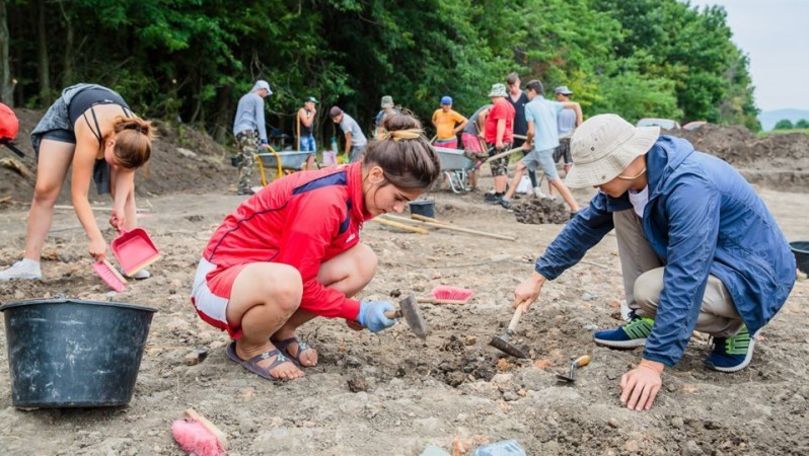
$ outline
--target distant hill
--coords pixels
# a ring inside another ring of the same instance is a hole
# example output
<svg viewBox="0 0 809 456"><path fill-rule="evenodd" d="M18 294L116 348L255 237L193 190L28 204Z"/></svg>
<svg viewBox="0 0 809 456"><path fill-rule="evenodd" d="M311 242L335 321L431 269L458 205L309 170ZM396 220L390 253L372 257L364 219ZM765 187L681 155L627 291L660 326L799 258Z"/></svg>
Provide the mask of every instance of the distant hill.
<svg viewBox="0 0 809 456"><path fill-rule="evenodd" d="M758 118L764 131L768 131L772 129L777 122L783 119L787 119L794 123L801 119L805 119L809 120L809 110L801 109L781 109L777 110L763 112L758 115Z"/></svg>

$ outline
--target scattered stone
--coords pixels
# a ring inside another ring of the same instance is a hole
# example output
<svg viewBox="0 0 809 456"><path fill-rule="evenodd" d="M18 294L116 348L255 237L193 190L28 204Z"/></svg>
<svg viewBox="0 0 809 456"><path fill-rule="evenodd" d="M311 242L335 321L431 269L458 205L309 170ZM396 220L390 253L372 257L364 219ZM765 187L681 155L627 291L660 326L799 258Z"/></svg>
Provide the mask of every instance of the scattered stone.
<svg viewBox="0 0 809 456"><path fill-rule="evenodd" d="M694 440L690 440L686 442L684 454L687 456L697 456L702 455L705 453Z"/></svg>
<svg viewBox="0 0 809 456"><path fill-rule="evenodd" d="M204 216L200 215L191 215L184 217L187 221L195 223L201 222L204 220Z"/></svg>
<svg viewBox="0 0 809 456"><path fill-rule="evenodd" d="M607 422L608 426L615 429L619 428L620 426L618 422L615 418L610 418Z"/></svg>
<svg viewBox="0 0 809 456"><path fill-rule="evenodd" d="M503 393L503 399L506 401L515 401L519 399L519 397L514 391L510 391L510 390Z"/></svg>
<svg viewBox="0 0 809 456"><path fill-rule="evenodd" d="M498 373L491 378L491 382L500 385L506 385L512 383L513 378L513 374L503 373Z"/></svg>
<svg viewBox="0 0 809 456"><path fill-rule="evenodd" d="M464 340L465 345L470 346L476 345L477 339L475 336L466 336L465 335Z"/></svg>
<svg viewBox="0 0 809 456"><path fill-rule="evenodd" d="M180 147L179 146L176 150L179 154L187 158L197 158L197 154L191 150Z"/></svg>
<svg viewBox="0 0 809 456"><path fill-rule="evenodd" d="M671 423L672 427L680 429L684 426L684 422L682 418L678 416L676 416L671 419Z"/></svg>
<svg viewBox="0 0 809 456"><path fill-rule="evenodd" d="M351 368L357 368L361 366L362 362L357 358L353 356L346 356L345 359L345 366Z"/></svg>
<svg viewBox="0 0 809 456"><path fill-rule="evenodd" d="M202 362L207 358L208 354L208 350L205 348L197 348L185 355L183 359L185 365L189 366L193 366L198 364Z"/></svg>
<svg viewBox="0 0 809 456"><path fill-rule="evenodd" d="M348 380L347 384L350 391L355 393L360 392L364 392L368 391L370 387L368 383L364 377L354 376Z"/></svg>
<svg viewBox="0 0 809 456"><path fill-rule="evenodd" d="M400 289L397 288L390 291L389 294L390 297L396 298L400 297L402 293Z"/></svg>
<svg viewBox="0 0 809 456"><path fill-rule="evenodd" d="M506 371L510 370L513 366L506 358L500 358L497 362L497 369L501 371Z"/></svg>
<svg viewBox="0 0 809 456"><path fill-rule="evenodd" d="M631 453L636 453L640 450L640 446L638 442L635 440L628 440L624 445L624 450Z"/></svg>
<svg viewBox="0 0 809 456"><path fill-rule="evenodd" d="M452 371L447 373L445 383L452 387L456 387L460 385L464 382L466 378L466 374L460 371Z"/></svg>

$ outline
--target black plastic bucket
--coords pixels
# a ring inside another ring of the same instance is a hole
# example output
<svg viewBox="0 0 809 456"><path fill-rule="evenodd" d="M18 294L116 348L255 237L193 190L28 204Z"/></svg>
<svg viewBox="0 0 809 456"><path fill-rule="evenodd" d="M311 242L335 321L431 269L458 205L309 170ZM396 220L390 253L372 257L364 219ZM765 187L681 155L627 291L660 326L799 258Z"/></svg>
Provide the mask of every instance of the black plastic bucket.
<svg viewBox="0 0 809 456"><path fill-rule="evenodd" d="M21 301L3 305L0 310L4 311L13 406L25 408L46 407L81 407L122 406L128 404L131 399L153 313L158 309L129 304L62 299Z"/></svg>
<svg viewBox="0 0 809 456"><path fill-rule="evenodd" d="M417 200L409 202L409 206L411 214L416 214L431 218L435 218L435 210L434 201L428 200Z"/></svg>
<svg viewBox="0 0 809 456"><path fill-rule="evenodd" d="M809 274L809 242L805 241L790 242L790 247L796 259L797 267L800 271L806 274Z"/></svg>

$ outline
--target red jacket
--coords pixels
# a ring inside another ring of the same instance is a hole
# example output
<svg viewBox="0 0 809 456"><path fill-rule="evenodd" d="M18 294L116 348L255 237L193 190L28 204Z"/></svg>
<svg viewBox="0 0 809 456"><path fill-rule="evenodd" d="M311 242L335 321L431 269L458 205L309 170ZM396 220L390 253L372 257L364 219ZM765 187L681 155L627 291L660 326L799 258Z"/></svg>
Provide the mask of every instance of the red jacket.
<svg viewBox="0 0 809 456"><path fill-rule="evenodd" d="M218 266L209 276L231 266L255 262L273 262L291 265L301 273L303 284L301 308L325 317L341 317L355 321L359 312L359 301L348 298L340 292L323 286L316 278L321 264L358 244L362 223L372 217L365 210L362 189L362 168L360 162L343 167L309 172L300 172L276 181L245 201L231 214L226 217L209 242L203 254L204 258Z"/></svg>

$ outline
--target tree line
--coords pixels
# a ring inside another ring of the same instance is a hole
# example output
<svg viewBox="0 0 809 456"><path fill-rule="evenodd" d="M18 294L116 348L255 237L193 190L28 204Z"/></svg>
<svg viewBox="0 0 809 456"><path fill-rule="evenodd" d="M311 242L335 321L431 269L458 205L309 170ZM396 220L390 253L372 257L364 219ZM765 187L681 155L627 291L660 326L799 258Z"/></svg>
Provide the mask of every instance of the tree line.
<svg viewBox="0 0 809 456"><path fill-rule="evenodd" d="M489 87L512 71L520 72L523 80L539 79L549 88L563 84L571 88L587 115L614 111L633 121L641 117L666 117L682 121L699 120L759 128L747 57L733 43L722 7L697 8L675 0L77 0L0 0L0 100L8 104L42 109L54 100L62 88L76 82L98 82L119 91L142 116L202 125L219 140L226 139L238 99L259 78L269 80L275 93L267 101L270 124L292 132L295 112L307 95L320 99L320 135L329 136L333 129L326 116L327 107L337 103L367 126L378 109L381 95L392 95L395 101L427 120L443 94L453 95L457 111L468 114L485 102Z"/></svg>
<svg viewBox="0 0 809 456"><path fill-rule="evenodd" d="M775 130L805 129L809 129L809 120L805 119L800 119L794 123L788 119L782 119L777 122L774 127Z"/></svg>

